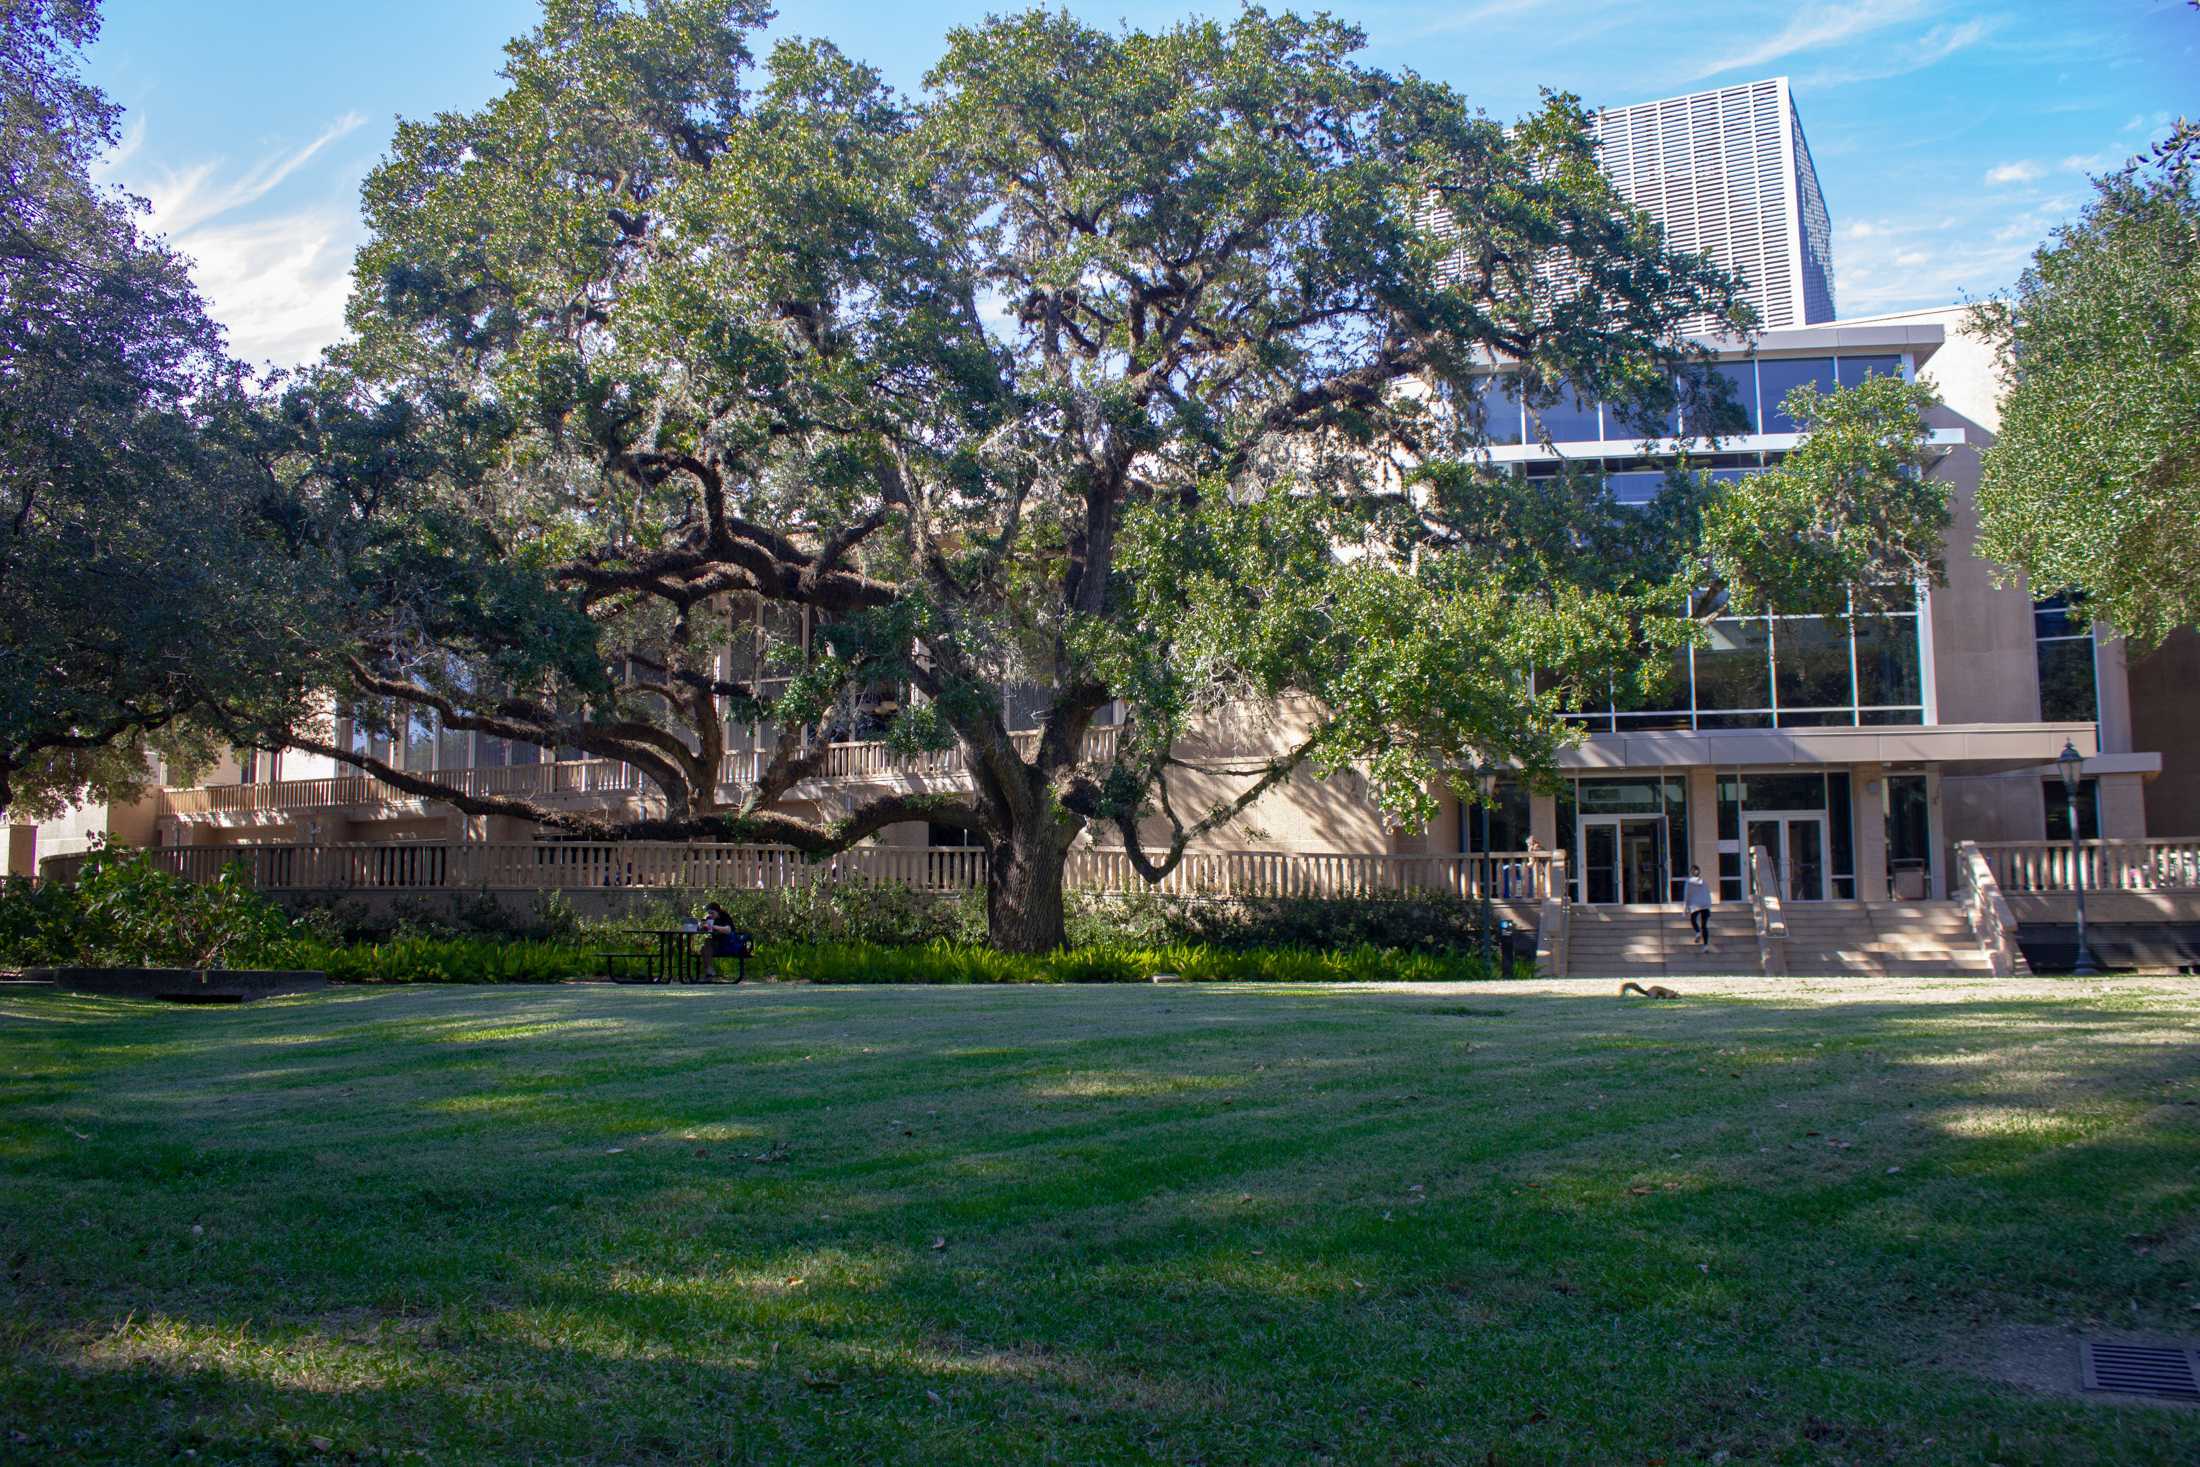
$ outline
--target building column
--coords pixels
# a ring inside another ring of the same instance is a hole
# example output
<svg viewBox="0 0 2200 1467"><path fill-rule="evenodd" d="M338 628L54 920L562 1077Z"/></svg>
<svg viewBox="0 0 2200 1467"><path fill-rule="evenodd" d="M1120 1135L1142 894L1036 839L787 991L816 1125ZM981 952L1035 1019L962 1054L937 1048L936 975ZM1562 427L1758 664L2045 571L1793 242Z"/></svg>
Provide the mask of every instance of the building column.
<svg viewBox="0 0 2200 1467"><path fill-rule="evenodd" d="M1689 853L1691 864L1701 868L1705 879L1716 895L1720 876L1717 789L1717 771L1708 765L1688 768L1686 804L1689 833Z"/></svg>
<svg viewBox="0 0 2200 1467"><path fill-rule="evenodd" d="M2110 840L2142 840L2147 837L2142 776L2135 774L2099 775L2096 785L2097 814L2100 838Z"/></svg>
<svg viewBox="0 0 2200 1467"><path fill-rule="evenodd" d="M1890 899L1887 871L1885 766L1876 763L1853 765L1850 771L1850 798L1857 898L1867 902L1882 902Z"/></svg>
<svg viewBox="0 0 2200 1467"><path fill-rule="evenodd" d="M1530 833L1545 852L1555 852L1561 848L1558 827L1556 796L1530 791Z"/></svg>
<svg viewBox="0 0 2200 1467"><path fill-rule="evenodd" d="M24 823L7 826L7 856L5 874L9 876L33 877L37 876L36 863L36 851L38 827L34 824Z"/></svg>
<svg viewBox="0 0 2200 1467"><path fill-rule="evenodd" d="M2132 714L2126 644L2103 623L2094 625L2095 646L2096 700L2098 746L2102 753L2127 753L2133 751Z"/></svg>

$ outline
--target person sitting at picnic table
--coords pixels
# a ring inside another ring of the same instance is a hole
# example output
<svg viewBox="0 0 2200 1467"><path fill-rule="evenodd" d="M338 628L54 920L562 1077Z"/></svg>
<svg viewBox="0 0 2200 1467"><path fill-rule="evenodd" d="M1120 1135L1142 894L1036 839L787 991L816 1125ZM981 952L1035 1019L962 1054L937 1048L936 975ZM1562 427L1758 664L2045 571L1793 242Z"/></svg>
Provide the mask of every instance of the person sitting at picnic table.
<svg viewBox="0 0 2200 1467"><path fill-rule="evenodd" d="M738 958L739 954L735 930L729 913L717 901L707 904L703 914L701 928L704 937L703 952L703 972L706 980L715 980L717 976L716 962L721 958Z"/></svg>

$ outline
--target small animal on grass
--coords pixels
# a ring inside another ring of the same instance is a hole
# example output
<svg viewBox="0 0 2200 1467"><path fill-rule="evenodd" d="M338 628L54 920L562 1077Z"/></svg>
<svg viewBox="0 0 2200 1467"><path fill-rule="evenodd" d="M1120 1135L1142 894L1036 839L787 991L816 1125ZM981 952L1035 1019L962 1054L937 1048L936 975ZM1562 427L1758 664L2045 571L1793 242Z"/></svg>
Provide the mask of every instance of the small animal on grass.
<svg viewBox="0 0 2200 1467"><path fill-rule="evenodd" d="M1630 981L1621 985L1619 995L1624 997L1631 993L1655 1000L1666 1000L1677 999L1682 997L1677 991L1662 985L1653 984L1646 987L1638 983Z"/></svg>

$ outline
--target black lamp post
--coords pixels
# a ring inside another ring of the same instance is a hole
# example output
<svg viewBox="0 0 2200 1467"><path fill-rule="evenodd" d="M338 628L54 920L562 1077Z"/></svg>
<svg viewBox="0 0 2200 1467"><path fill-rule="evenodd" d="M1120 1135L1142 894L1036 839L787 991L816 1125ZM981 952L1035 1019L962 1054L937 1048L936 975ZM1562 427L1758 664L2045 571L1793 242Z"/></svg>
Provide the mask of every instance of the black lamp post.
<svg viewBox="0 0 2200 1467"><path fill-rule="evenodd" d="M2083 760L2071 741L2066 740L2066 746L2056 760L2066 796L2066 808L2072 856L2072 876L2076 905L2076 952L2072 973L2079 976L2096 976L2100 972L2088 945L2082 846L2077 803Z"/></svg>

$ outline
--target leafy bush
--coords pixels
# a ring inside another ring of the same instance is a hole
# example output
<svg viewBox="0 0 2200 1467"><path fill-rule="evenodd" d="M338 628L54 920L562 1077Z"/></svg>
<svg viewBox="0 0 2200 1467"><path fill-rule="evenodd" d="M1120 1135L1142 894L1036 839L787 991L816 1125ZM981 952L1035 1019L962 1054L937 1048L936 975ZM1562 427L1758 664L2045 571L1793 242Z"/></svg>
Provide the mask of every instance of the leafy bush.
<svg viewBox="0 0 2200 1467"><path fill-rule="evenodd" d="M1141 892L1073 897L1068 951L1036 956L1008 955L983 946L983 893L935 894L888 883L810 884L769 891L730 891L713 894L760 946L752 971L824 983L1127 982L1171 971L1190 981L1442 981L1495 976L1479 955L1479 911L1469 902L1410 893L1345 899L1195 900ZM555 892L520 916L485 899L395 912L382 924L362 923L360 912L322 906L293 919L251 889L240 865L204 887L165 872L143 851L95 852L75 885L10 880L0 891L0 962L262 966L317 969L349 982L541 983L597 975L606 948L635 946L632 929L670 926L699 909L702 900L648 899L615 922L582 923Z"/></svg>
<svg viewBox="0 0 2200 1467"><path fill-rule="evenodd" d="M977 945L939 942L919 947L890 947L861 943L812 944L760 955L760 970L821 983L1077 983L1146 981L1156 973L1173 973L1188 981L1366 982L1477 980L1496 976L1475 953L1404 953L1366 945L1328 950L1304 946L1236 947L1175 943L1140 946L1094 946L1041 955L1016 955Z"/></svg>
<svg viewBox="0 0 2200 1467"><path fill-rule="evenodd" d="M1434 892L1404 891L1341 897L1288 896L1177 902L1168 917L1168 933L1178 940L1201 943L1348 948L1367 946L1417 952L1481 950L1486 909L1478 902ZM1489 933L1494 946L1499 930Z"/></svg>
<svg viewBox="0 0 2200 1467"><path fill-rule="evenodd" d="M983 891L928 892L889 882L817 882L766 890L626 891L627 908L615 917L581 919L564 893L545 892L524 912L484 894L398 896L371 914L356 902L343 900L302 913L300 920L326 938L379 944L419 937L454 939L476 936L571 942L615 943L629 930L674 926L714 899L725 906L737 927L767 946L851 943L896 946L982 943L985 931ZM1200 898L1165 895L1141 888L1126 893L1071 893L1066 927L1072 948L1145 948L1169 944L1340 949L1365 945L1411 952L1482 951L1484 912L1478 903L1433 893L1404 892L1345 897Z"/></svg>
<svg viewBox="0 0 2200 1467"><path fill-rule="evenodd" d="M413 937L457 938L496 937L534 941L581 940L586 927L565 891L535 892L526 908L517 908L487 891L430 894L403 892L373 904L352 896L303 904L293 899L289 905L299 926L330 941L372 944Z"/></svg>
<svg viewBox="0 0 2200 1467"><path fill-rule="evenodd" d="M1009 954L979 944L939 940L923 944L886 944L858 941L765 945L748 967L756 975L831 984L1143 983L1156 973L1174 973L1190 981L1376 982L1473 980L1497 976L1474 954L1403 953L1367 946L1328 950L1303 947L1231 948L1189 944L1095 946L1036 956ZM343 944L299 936L285 950L285 966L323 970L336 981L367 983L542 983L594 976L601 972L600 946L588 943L413 936L372 943Z"/></svg>
<svg viewBox="0 0 2200 1467"><path fill-rule="evenodd" d="M292 924L280 909L252 889L248 873L239 863L226 866L212 884L198 884L166 871L143 850L103 847L90 854L73 883L32 884L17 877L0 888L0 960L24 964L187 967L192 968L269 966L279 962L292 936Z"/></svg>
<svg viewBox="0 0 2200 1467"><path fill-rule="evenodd" d="M570 941L516 940L410 934L370 943L333 943L317 938L300 938L290 946L291 966L323 971L334 981L361 983L546 983L591 976L602 971L598 947Z"/></svg>

